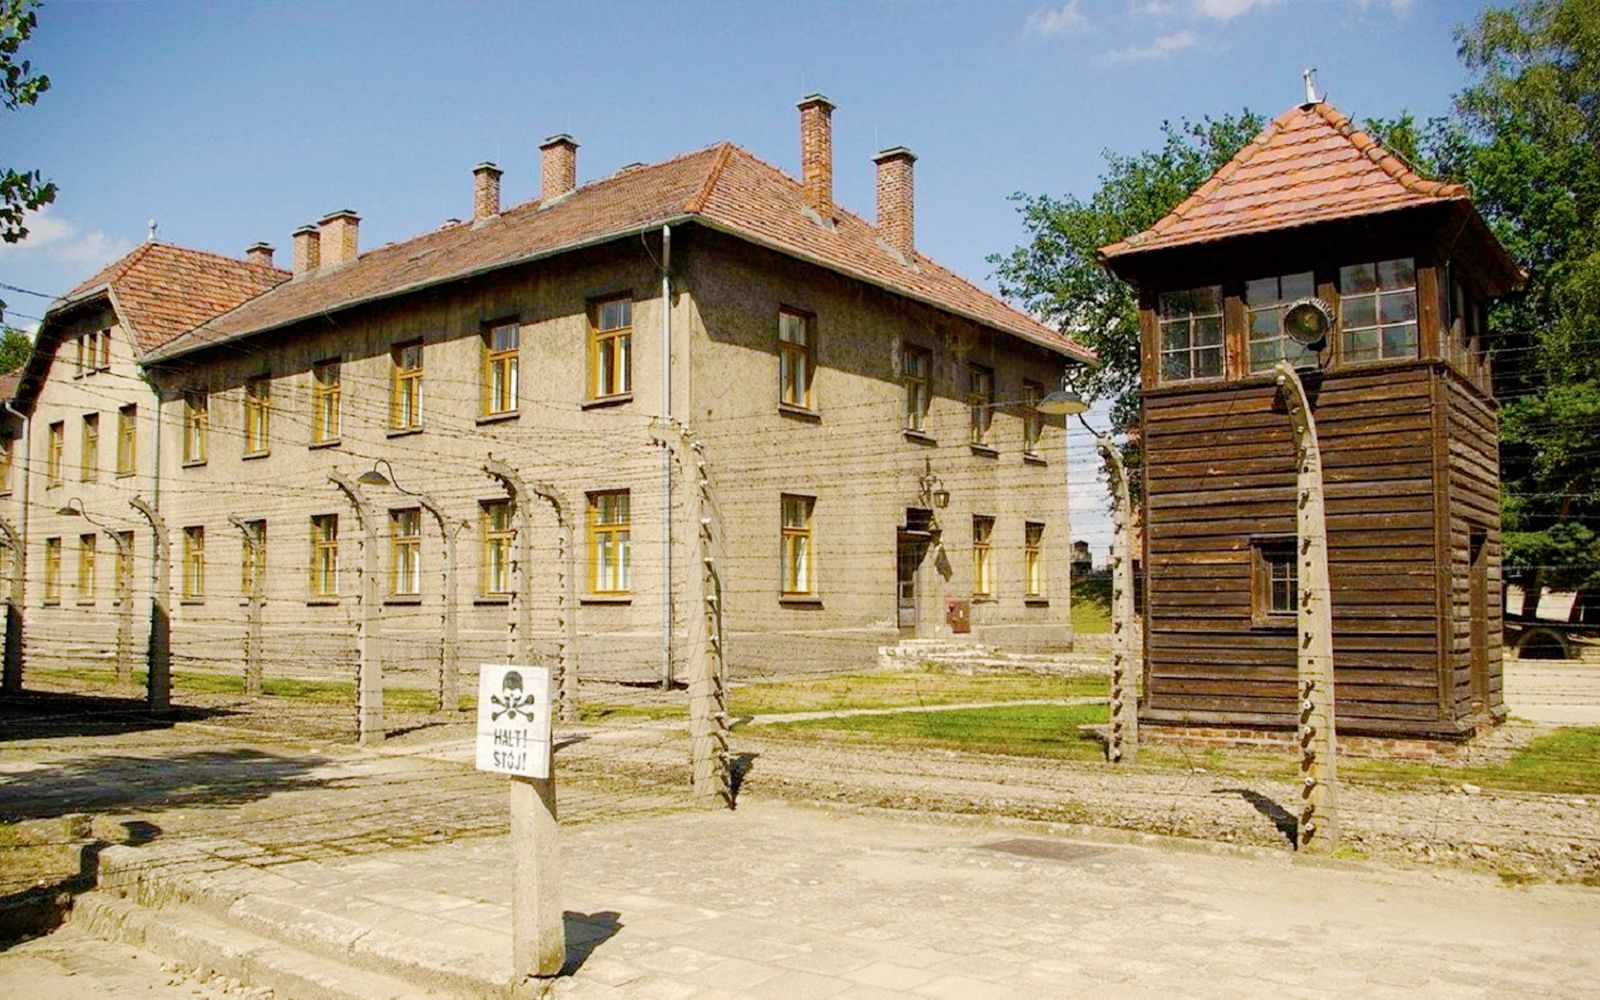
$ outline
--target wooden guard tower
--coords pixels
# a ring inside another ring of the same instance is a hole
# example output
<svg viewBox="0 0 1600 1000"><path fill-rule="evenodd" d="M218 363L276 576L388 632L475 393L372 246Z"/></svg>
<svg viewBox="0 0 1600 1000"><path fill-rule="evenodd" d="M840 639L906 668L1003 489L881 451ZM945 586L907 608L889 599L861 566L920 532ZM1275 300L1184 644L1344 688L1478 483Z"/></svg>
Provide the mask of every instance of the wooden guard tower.
<svg viewBox="0 0 1600 1000"><path fill-rule="evenodd" d="M1486 350L1485 305L1517 287L1524 277L1475 211L1464 187L1426 180L1324 101L1310 101L1283 114L1177 208L1143 233L1100 250L1102 262L1138 289L1141 321L1144 564L1147 571L1143 726L1292 730L1295 719L1297 568L1294 554L1296 466L1292 429L1270 370L1281 356L1295 363L1310 395L1324 463L1338 732L1427 739L1463 739L1503 718L1497 420ZM1304 344L1284 331L1284 312L1307 300L1332 325L1322 340Z"/></svg>

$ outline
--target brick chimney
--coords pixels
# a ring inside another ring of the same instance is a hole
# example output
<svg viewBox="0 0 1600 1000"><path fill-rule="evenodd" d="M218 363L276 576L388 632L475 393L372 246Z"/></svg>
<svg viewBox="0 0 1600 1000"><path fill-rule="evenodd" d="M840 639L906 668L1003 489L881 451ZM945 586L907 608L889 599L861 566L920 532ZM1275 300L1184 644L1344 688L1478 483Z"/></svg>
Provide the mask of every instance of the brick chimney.
<svg viewBox="0 0 1600 1000"><path fill-rule="evenodd" d="M316 227L308 224L296 229L292 235L292 273L297 276L314 271L320 266L320 235Z"/></svg>
<svg viewBox="0 0 1600 1000"><path fill-rule="evenodd" d="M803 98L796 106L800 109L802 177L805 202L825 220L831 219L834 209L832 194L832 171L831 114L835 105L819 92Z"/></svg>
<svg viewBox="0 0 1600 1000"><path fill-rule="evenodd" d="M578 142L569 134L558 134L548 138L540 145L541 155L541 202L547 203L576 190Z"/></svg>
<svg viewBox="0 0 1600 1000"><path fill-rule="evenodd" d="M477 165L473 170L474 182L474 219L482 219L500 214L500 180L503 172L494 163L486 161Z"/></svg>
<svg viewBox="0 0 1600 1000"><path fill-rule="evenodd" d="M321 267L335 266L355 260L359 252L358 244L359 216L352 210L344 209L330 213L319 222Z"/></svg>
<svg viewBox="0 0 1600 1000"><path fill-rule="evenodd" d="M245 258L248 263L269 267L274 267L274 256L275 248L266 242L257 242L248 247L245 252Z"/></svg>
<svg viewBox="0 0 1600 1000"><path fill-rule="evenodd" d="M913 167L916 157L912 151L902 146L883 150L873 158L877 166L876 183L876 223L880 235L887 244L909 261L914 258L914 190Z"/></svg>

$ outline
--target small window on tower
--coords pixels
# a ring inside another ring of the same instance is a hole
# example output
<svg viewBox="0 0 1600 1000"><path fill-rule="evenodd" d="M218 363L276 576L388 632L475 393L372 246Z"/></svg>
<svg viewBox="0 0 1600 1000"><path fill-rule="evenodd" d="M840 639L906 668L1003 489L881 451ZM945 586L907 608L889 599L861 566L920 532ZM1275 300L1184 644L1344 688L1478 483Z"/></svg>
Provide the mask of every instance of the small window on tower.
<svg viewBox="0 0 1600 1000"><path fill-rule="evenodd" d="M1293 623L1298 612L1298 564L1295 539L1291 537L1279 538L1259 538L1251 541L1252 567L1252 617L1256 624L1280 625Z"/></svg>

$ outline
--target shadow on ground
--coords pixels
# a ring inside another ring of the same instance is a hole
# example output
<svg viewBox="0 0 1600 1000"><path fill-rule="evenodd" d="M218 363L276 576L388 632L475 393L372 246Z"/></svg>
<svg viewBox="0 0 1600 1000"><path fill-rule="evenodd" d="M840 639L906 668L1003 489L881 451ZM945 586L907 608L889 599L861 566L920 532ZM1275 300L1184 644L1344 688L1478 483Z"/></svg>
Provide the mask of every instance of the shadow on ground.
<svg viewBox="0 0 1600 1000"><path fill-rule="evenodd" d="M566 910L564 914L565 935L567 944L566 959L561 974L565 976L574 975L598 946L616 935L623 927L617 911L601 911L589 914Z"/></svg>
<svg viewBox="0 0 1600 1000"><path fill-rule="evenodd" d="M204 720L234 714L228 710L178 706L157 715L150 711L143 697L24 691L17 694L0 697L0 743L18 740L117 735L150 730L168 729L178 723Z"/></svg>
<svg viewBox="0 0 1600 1000"><path fill-rule="evenodd" d="M49 933L59 927L77 894L93 889L97 882L99 854L112 843L103 839L95 839L77 847L77 871L72 875L49 882L32 885L17 891L0 894L0 952L22 939ZM149 822L136 820L122 823L125 833L120 843L130 846L138 846L152 841L161 835L161 828Z"/></svg>
<svg viewBox="0 0 1600 1000"><path fill-rule="evenodd" d="M1274 800L1253 790L1238 788L1215 790L1213 794L1226 795L1238 794L1261 814L1273 822L1274 826L1286 837L1290 846L1294 848L1298 843L1298 819Z"/></svg>

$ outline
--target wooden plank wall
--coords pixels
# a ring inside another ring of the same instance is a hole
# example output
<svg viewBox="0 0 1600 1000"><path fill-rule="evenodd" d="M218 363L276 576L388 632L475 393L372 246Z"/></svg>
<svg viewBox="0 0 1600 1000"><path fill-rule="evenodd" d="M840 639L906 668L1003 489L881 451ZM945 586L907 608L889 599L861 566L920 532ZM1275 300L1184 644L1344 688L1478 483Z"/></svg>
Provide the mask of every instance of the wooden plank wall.
<svg viewBox="0 0 1600 1000"><path fill-rule="evenodd" d="M1440 379L1447 420L1448 455L1450 596L1449 697L1455 718L1468 719L1480 706L1475 705L1471 673L1470 538L1473 528L1485 529L1488 576L1487 600L1488 710L1502 717L1505 712L1502 679L1503 598L1502 594L1500 500L1497 412L1471 377L1453 371Z"/></svg>
<svg viewBox="0 0 1600 1000"><path fill-rule="evenodd" d="M1256 380L1147 393L1144 403L1148 588L1146 703L1140 715L1150 721L1218 725L1293 725L1296 634L1293 629L1254 627L1250 607L1250 536L1268 534L1294 535L1294 453L1288 423L1271 382ZM1454 725L1441 721L1435 460L1434 366L1416 364L1331 373L1314 395L1325 470L1335 637L1338 724L1353 732L1408 734L1455 733Z"/></svg>

